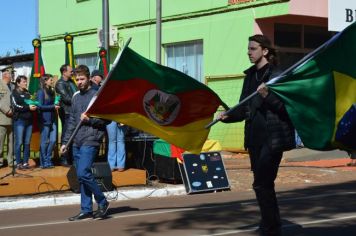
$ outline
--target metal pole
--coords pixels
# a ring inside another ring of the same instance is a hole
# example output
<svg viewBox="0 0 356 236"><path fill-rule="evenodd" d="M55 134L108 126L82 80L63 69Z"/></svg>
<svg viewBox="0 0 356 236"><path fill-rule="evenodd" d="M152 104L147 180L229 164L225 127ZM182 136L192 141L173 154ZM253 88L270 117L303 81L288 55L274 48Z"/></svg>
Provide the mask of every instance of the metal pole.
<svg viewBox="0 0 356 236"><path fill-rule="evenodd" d="M110 59L109 40L110 35L109 18L109 0L102 0L102 28L103 44L102 46L106 49L107 53L108 63L110 63Z"/></svg>
<svg viewBox="0 0 356 236"><path fill-rule="evenodd" d="M162 12L161 5L161 0L156 0L156 63L161 64L161 10Z"/></svg>
<svg viewBox="0 0 356 236"><path fill-rule="evenodd" d="M36 37L40 38L39 31L39 3L38 1L40 0L36 0L35 3L35 27Z"/></svg>

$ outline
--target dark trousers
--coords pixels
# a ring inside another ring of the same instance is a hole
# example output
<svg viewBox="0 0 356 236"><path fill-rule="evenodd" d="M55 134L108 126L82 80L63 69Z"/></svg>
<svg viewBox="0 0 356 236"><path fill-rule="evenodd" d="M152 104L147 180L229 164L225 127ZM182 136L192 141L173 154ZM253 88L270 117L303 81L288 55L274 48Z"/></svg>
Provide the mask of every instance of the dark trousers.
<svg viewBox="0 0 356 236"><path fill-rule="evenodd" d="M277 176L279 166L282 156L282 152L273 153L270 149L267 144L263 144L262 146L249 148L250 159L251 163L251 168L253 172L254 176L253 188L255 192L257 201L259 205L261 216L260 229L261 235L281 235L280 230L281 224L280 220L279 209L276 197L274 186L274 182Z"/></svg>
<svg viewBox="0 0 356 236"><path fill-rule="evenodd" d="M64 113L66 112L62 111L58 113L62 124L61 143L64 137L68 126L70 115L71 114L66 114ZM63 164L67 164L67 163L72 161L72 145L69 145L68 150L66 153L61 155L61 161Z"/></svg>

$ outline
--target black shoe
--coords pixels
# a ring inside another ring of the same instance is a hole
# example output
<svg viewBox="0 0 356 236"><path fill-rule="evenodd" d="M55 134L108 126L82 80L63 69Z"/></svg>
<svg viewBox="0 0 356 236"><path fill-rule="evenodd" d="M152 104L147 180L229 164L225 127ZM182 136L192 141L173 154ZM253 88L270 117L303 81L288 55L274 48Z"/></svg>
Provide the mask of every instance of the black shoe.
<svg viewBox="0 0 356 236"><path fill-rule="evenodd" d="M79 213L78 215L68 218L69 221L76 221L86 219L93 218L93 214L91 213Z"/></svg>
<svg viewBox="0 0 356 236"><path fill-rule="evenodd" d="M100 206L98 206L98 210L96 212L95 210L94 217L95 218L105 218L107 214L107 211L109 207L109 203L107 200L106 203L104 205Z"/></svg>

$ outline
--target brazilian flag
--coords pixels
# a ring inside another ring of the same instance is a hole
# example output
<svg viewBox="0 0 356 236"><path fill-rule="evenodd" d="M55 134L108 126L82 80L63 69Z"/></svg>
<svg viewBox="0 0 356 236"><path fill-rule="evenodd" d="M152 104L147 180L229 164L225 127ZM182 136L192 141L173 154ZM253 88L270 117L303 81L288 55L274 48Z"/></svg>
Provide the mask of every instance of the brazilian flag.
<svg viewBox="0 0 356 236"><path fill-rule="evenodd" d="M341 121L347 119L349 130L348 139L356 140L356 132L351 132L349 127L355 127L355 117L350 118L351 110L356 101L356 23L354 23L339 33L311 54L308 58L288 72L274 83L269 85L270 89L278 95L284 102L290 118L302 140L304 145L309 148L319 150L324 150L341 149L349 151L356 150L355 141L352 145L336 138L336 133L340 133L338 129L344 126Z"/></svg>

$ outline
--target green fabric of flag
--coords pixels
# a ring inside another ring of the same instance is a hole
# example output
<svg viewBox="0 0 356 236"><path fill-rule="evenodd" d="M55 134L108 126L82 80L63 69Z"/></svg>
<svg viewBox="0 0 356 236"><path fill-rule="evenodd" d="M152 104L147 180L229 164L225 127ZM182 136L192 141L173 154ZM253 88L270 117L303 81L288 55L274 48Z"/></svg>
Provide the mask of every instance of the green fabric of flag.
<svg viewBox="0 0 356 236"><path fill-rule="evenodd" d="M276 82L269 85L270 89L278 95L284 101L288 114L301 138L304 145L309 148L319 150L329 150L334 149L355 150L356 147L345 146L345 144L335 139L335 135L340 121L355 102L356 104L356 65L355 61L356 49L356 24L354 23L344 30L335 36L322 46L312 53L311 57L296 67Z"/></svg>

